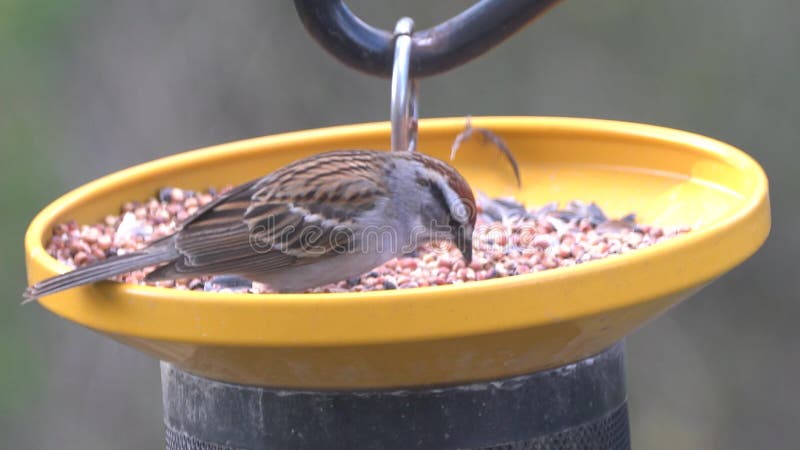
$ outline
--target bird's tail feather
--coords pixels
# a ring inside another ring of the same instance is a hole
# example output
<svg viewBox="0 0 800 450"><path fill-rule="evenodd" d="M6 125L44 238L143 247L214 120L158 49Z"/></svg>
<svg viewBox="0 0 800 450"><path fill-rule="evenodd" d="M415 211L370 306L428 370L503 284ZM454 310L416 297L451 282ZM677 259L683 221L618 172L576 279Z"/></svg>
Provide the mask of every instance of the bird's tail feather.
<svg viewBox="0 0 800 450"><path fill-rule="evenodd" d="M27 303L41 297L65 290L74 287L103 280L149 266L173 260L177 257L177 252L172 245L162 245L145 249L141 251L109 258L90 265L81 267L69 272L46 279L27 288L23 295L24 299L23 304Z"/></svg>

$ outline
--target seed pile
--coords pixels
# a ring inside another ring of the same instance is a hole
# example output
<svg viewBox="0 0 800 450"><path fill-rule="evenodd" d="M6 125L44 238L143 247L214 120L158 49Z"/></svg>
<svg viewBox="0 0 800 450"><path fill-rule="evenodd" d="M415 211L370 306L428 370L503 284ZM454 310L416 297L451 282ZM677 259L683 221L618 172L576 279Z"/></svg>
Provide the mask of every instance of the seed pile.
<svg viewBox="0 0 800 450"><path fill-rule="evenodd" d="M689 231L688 227L667 228L638 224L632 214L616 220L610 220L596 204L573 201L562 207L555 202L529 210L512 198L491 199L479 194L478 203L479 214L473 241L473 261L467 265L458 251L448 243L429 244L418 249L414 254L392 260L360 277L313 289L308 292L355 292L453 284L522 274L569 266L643 248ZM108 215L102 222L91 225L79 225L73 221L57 225L47 248L48 253L59 260L73 266L82 266L115 255L135 251L151 241L172 233L176 227L217 195L216 191L196 192L174 188L161 189L158 197L144 202L126 202L118 215ZM114 278L122 282L194 290L261 293L270 292L268 286L232 276L209 277L151 283L144 283L144 276L154 268L148 268Z"/></svg>

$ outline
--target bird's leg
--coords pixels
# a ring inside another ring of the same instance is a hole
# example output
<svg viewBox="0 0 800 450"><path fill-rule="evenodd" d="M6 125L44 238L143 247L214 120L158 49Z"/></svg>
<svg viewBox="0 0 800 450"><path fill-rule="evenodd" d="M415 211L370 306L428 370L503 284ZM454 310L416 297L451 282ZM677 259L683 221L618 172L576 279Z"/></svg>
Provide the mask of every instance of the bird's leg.
<svg viewBox="0 0 800 450"><path fill-rule="evenodd" d="M246 278L235 275L219 275L211 278L204 285L204 291L208 292L211 291L215 291L221 289L230 289L236 291L236 290L249 289L253 286L253 282Z"/></svg>

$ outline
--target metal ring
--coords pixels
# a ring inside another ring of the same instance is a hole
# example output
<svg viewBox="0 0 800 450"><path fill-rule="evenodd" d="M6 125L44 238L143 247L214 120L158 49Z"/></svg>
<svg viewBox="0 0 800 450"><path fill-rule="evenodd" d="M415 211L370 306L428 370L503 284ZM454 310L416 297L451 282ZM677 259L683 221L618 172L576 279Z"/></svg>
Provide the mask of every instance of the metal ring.
<svg viewBox="0 0 800 450"><path fill-rule="evenodd" d="M395 49L392 75L390 115L392 127L391 144L392 151L416 151L417 133L418 107L417 95L418 89L417 82L410 75L410 69L412 40L411 35L413 31L414 22L411 18L403 17L397 23L395 29Z"/></svg>

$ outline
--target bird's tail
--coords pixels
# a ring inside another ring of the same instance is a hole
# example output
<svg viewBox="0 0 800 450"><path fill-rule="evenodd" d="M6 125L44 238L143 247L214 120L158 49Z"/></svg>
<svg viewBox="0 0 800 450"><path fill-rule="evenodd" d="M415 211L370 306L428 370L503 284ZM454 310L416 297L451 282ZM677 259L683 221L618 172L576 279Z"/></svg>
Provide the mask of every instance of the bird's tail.
<svg viewBox="0 0 800 450"><path fill-rule="evenodd" d="M103 280L149 266L173 260L179 255L170 241L166 240L165 245L155 245L133 253L111 257L93 264L81 267L69 272L46 279L27 288L23 295L24 299L22 303L24 304L44 296L78 286Z"/></svg>

